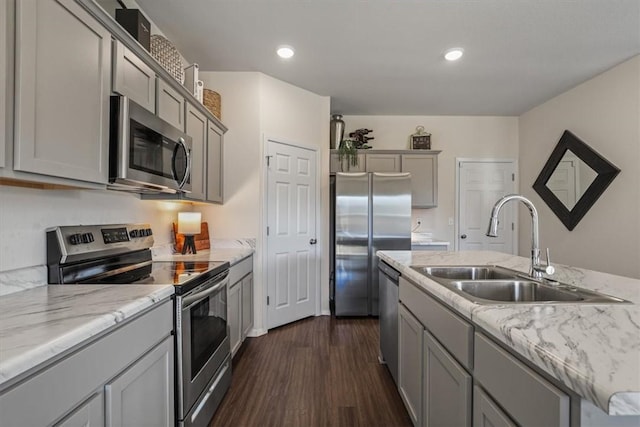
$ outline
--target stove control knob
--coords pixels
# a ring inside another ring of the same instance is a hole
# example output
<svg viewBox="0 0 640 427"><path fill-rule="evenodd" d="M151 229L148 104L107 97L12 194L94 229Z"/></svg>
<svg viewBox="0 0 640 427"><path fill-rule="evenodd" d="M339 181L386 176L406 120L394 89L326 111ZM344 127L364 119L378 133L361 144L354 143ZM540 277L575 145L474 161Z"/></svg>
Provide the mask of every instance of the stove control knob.
<svg viewBox="0 0 640 427"><path fill-rule="evenodd" d="M147 228L149 229L146 229L147 236L149 236L153 235L152 229L151 228Z"/></svg>
<svg viewBox="0 0 640 427"><path fill-rule="evenodd" d="M138 237L143 237L147 234L145 234L145 230L143 229L139 229L138 232Z"/></svg>
<svg viewBox="0 0 640 427"><path fill-rule="evenodd" d="M82 234L82 242L86 244L86 243L90 243L93 241L93 237L92 237L91 233L86 233Z"/></svg>
<svg viewBox="0 0 640 427"><path fill-rule="evenodd" d="M69 241L71 244L72 245L76 245L82 243L82 235L78 233L77 233L69 236Z"/></svg>
<svg viewBox="0 0 640 427"><path fill-rule="evenodd" d="M130 233L129 232L131 238L135 238L138 237L138 230L131 230Z"/></svg>

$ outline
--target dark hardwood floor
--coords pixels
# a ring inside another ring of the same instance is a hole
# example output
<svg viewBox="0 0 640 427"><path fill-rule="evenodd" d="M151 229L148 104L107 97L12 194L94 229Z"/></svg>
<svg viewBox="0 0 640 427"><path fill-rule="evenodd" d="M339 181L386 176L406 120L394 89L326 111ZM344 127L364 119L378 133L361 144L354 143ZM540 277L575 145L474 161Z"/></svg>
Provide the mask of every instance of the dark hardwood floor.
<svg viewBox="0 0 640 427"><path fill-rule="evenodd" d="M211 422L210 427L226 426L410 426L411 422L387 368L378 363L378 320L371 318L352 318L338 319L327 316L306 319L270 331L266 336L247 339L234 359L232 385Z"/></svg>

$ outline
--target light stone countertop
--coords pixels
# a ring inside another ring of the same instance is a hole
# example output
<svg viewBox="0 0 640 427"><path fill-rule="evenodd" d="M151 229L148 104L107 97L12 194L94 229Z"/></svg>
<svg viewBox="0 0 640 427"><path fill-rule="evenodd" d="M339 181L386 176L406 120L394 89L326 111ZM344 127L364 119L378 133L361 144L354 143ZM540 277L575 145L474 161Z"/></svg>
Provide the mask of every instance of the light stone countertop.
<svg viewBox="0 0 640 427"><path fill-rule="evenodd" d="M174 293L174 287L170 285L49 285L14 293L0 297L0 391L82 344L161 301L168 300Z"/></svg>
<svg viewBox="0 0 640 427"><path fill-rule="evenodd" d="M490 251L446 252L416 251L379 251L379 257L401 272L402 276L414 282L464 317L470 320L496 339L572 390L610 415L640 415L640 280L556 264L555 280L629 300L634 304L522 304L484 305L473 303L413 270L409 265L498 265L528 273L530 260L526 258Z"/></svg>
<svg viewBox="0 0 640 427"><path fill-rule="evenodd" d="M197 254L176 254L165 251L166 252L154 252L153 257L153 261L228 261L232 265L233 265L253 254L254 250L250 248L213 248L215 249L210 249L198 251Z"/></svg>

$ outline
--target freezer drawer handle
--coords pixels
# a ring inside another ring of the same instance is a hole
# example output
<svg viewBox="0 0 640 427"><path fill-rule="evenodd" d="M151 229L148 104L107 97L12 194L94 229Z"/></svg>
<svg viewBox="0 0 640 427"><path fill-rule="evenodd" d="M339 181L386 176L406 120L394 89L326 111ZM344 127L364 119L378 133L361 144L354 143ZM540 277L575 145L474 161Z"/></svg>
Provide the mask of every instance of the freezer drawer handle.
<svg viewBox="0 0 640 427"><path fill-rule="evenodd" d="M312 245L314 245L318 242L317 241L315 238L311 238L313 239L310 239L309 243Z"/></svg>

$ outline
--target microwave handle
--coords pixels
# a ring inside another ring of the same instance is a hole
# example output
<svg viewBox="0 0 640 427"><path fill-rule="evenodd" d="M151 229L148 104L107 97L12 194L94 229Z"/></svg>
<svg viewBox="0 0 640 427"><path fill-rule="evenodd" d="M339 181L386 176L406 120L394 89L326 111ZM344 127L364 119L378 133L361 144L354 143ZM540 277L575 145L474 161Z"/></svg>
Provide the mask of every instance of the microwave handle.
<svg viewBox="0 0 640 427"><path fill-rule="evenodd" d="M191 163L190 152L183 138L179 137L177 144L181 145L185 151L187 159L187 165L184 177L182 181L177 185L180 190L186 183L190 176ZM172 161L172 173L175 181L178 182L178 179L176 175L176 166L175 164L176 160L176 156L177 150L174 150Z"/></svg>

